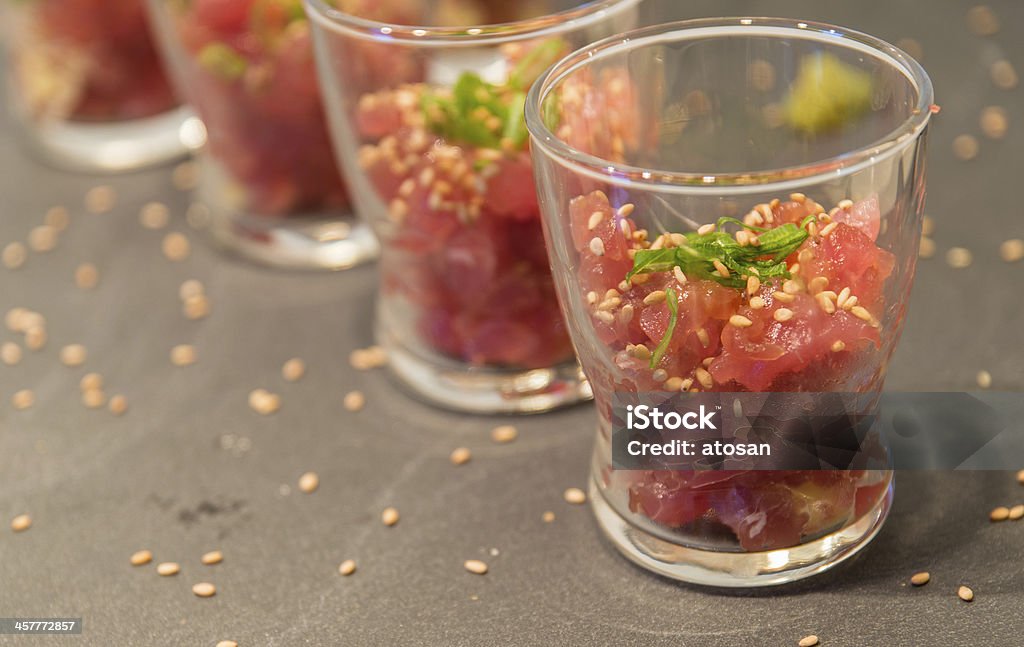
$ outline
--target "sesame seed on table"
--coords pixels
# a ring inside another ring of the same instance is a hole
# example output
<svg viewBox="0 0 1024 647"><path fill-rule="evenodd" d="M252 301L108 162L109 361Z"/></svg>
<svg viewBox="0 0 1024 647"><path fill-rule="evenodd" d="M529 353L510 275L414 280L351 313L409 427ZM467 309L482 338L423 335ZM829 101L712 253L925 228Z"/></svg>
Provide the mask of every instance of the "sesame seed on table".
<svg viewBox="0 0 1024 647"><path fill-rule="evenodd" d="M874 542L852 565L781 590L723 594L675 584L633 567L602 540L586 503L594 417L588 405L541 416L496 419L453 415L415 402L391 382L372 334L375 267L328 275L277 273L222 257L207 242L208 209L184 191L195 184L196 166L175 164L117 178L55 172L24 155L6 111L0 113L0 334L0 611L83 617L82 645L287 645L466 644L707 645L1020 644L1024 620L1019 612L1024 534L1024 472L899 472L893 513ZM641 11L650 20L726 15L791 15L836 22L886 39L923 58L942 109L932 121L925 228L905 330L888 372L887 386L902 391L1024 391L1024 299L1024 218L1018 189L1024 161L1024 98L1018 76L1024 69L1024 2L985 0L991 12L968 12L973 3L822 3L809 0L651 0ZM823 306L870 316L842 286L812 285ZM612 295L594 293L591 306L608 316L631 316ZM692 377L660 376L678 385L714 386L710 373L702 367ZM650 358L654 344L627 348L633 357ZM774 314L782 322L795 315L785 307ZM773 298L793 302L782 285Z"/></svg>

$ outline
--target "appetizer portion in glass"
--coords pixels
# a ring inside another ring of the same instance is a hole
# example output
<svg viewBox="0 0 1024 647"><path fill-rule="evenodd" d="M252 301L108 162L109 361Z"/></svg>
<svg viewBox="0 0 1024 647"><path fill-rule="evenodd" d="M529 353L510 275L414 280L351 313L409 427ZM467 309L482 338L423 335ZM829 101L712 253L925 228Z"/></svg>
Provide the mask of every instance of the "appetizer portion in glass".
<svg viewBox="0 0 1024 647"><path fill-rule="evenodd" d="M159 30L161 42L180 93L187 99L205 126L207 144L200 156L201 176L198 196L212 209L211 234L225 247L253 260L283 267L318 269L343 269L373 258L379 249L371 233L352 218L347 193L332 150L315 70L310 29L301 0L149 0Z"/></svg>
<svg viewBox="0 0 1024 647"><path fill-rule="evenodd" d="M564 58L533 88L526 106L550 259L571 335L598 406L598 435L592 467L592 500L601 528L626 556L647 568L681 580L717 586L756 586L786 582L821 572L859 551L881 527L892 500L892 476L883 439L872 439L882 469L672 469L613 469L613 436L622 428L614 404L642 394L718 393L878 393L901 329L914 272L924 196L924 144L932 94L929 80L918 64L898 50L868 36L821 25L770 19L692 21L650 28L601 42ZM856 81L843 92L829 92L839 75ZM769 64L774 83L762 82Z"/></svg>
<svg viewBox="0 0 1024 647"><path fill-rule="evenodd" d="M7 63L12 111L22 122L29 139L46 157L61 165L95 170L125 170L170 159L185 153L178 131L184 119L162 68L148 25L143 0L4 0L0 5L8 51Z"/></svg>
<svg viewBox="0 0 1024 647"><path fill-rule="evenodd" d="M590 394L579 373L557 301L546 256L524 118L525 96L535 78L572 48L631 24L635 0L517 6L496 2L394 3L415 11L411 23L383 23L379 17L388 2L365 7L346 2L328 3L311 1L321 73L333 134L358 210L374 228L382 243L382 283L378 306L377 335L389 352L391 370L413 391L432 402L456 409L484 412L535 412L574 402ZM564 13L544 14L540 8L565 9Z"/></svg>

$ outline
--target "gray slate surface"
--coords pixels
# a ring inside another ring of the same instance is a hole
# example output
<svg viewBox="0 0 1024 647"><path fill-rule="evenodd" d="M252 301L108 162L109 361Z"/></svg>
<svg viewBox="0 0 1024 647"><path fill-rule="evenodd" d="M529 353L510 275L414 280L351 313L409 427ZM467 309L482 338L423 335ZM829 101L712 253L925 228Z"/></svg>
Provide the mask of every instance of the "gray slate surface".
<svg viewBox="0 0 1024 647"><path fill-rule="evenodd" d="M180 217L189 201L171 187L168 168L112 179L120 204L110 215L85 215L83 193L102 179L58 173L24 157L6 120L0 123L0 243L24 238L50 205L66 204L74 221L55 252L33 256L21 272L0 271L0 311L20 304L47 316L51 343L15 368L0 366L0 616L82 616L85 630L81 637L0 637L0 645L211 645L228 637L244 645L791 645L810 632L833 646L1024 644L1024 524L989 524L989 508L1024 500L1024 490L1005 473L900 473L894 512L876 541L855 563L821 579L767 593L719 593L682 586L639 571L601 540L588 510L562 502L564 487L585 485L594 417L589 406L517 421L521 439L508 447L490 444L487 431L504 419L458 417L421 405L396 389L384 372L356 373L346 364L349 350L369 344L375 269L369 267L334 275L282 274L221 258ZM1007 266L995 256L1001 239L1024 235L1019 187L1024 135L1024 88L999 92L988 82L987 64L1001 54L1024 72L1024 3L993 2L1004 30L984 40L966 32L963 2L702 1L648 6L649 13L681 17L739 13L787 15L835 21L893 40L909 35L921 41L942 109L933 130L928 211L937 221L938 257L922 263L905 333L887 384L896 390L970 389L977 369L989 369L1001 390L1021 390L1022 264ZM177 216L171 227L190 233L195 252L187 262L172 265L159 254L160 233L141 229L135 213L151 199L166 201ZM983 141L979 159L966 164L951 157L950 142L960 132L978 133L978 112L988 103L1006 106L1013 122L1005 141ZM123 418L82 410L76 381L87 370L99 370L113 390L127 394L132 409ZM206 284L215 312L203 322L187 322L180 314L176 288L187 277ZM128 565L128 555L143 547L184 567L174 579ZM265 419L246 409L246 393L262 385L283 395L280 414ZM102 283L93 293L75 289L72 270L84 260L98 264ZM89 347L87 367L72 370L58 364L58 348L73 341ZM178 342L196 344L200 363L187 369L171 368L167 351ZM279 366L292 355L306 358L310 372L300 384L282 384ZM953 244L971 248L976 262L968 270L951 270L940 257ZM35 389L39 403L31 411L13 412L9 394L26 386ZM344 411L340 396L352 387L366 390L369 405L359 414ZM296 493L295 481L307 469L320 473L321 487L313 496ZM473 448L473 462L454 469L446 457L459 444ZM24 510L36 521L28 532L14 535L6 523ZM462 561L485 558L492 570L483 578L463 572ZM202 601L189 592L198 580L217 583L218 595ZM399 525L387 529L377 519L388 504L402 511ZM910 573L931 570L932 582L921 590L906 585ZM199 555L214 548L225 551L222 565L201 566ZM223 450L224 435L248 438L249 451ZM348 557L359 561L356 576L339 578L336 565ZM954 596L960 582L973 586L977 597L969 606ZM557 512L554 524L540 521L544 510Z"/></svg>

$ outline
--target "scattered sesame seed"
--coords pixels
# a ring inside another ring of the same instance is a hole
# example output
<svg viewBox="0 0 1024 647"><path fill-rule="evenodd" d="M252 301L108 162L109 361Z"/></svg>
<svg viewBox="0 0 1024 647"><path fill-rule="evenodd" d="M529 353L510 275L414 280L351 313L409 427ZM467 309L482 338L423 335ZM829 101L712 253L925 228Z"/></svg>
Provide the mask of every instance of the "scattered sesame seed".
<svg viewBox="0 0 1024 647"><path fill-rule="evenodd" d="M761 296L752 296L749 301L749 305L752 309L757 310L763 309L765 307L766 303Z"/></svg>
<svg viewBox="0 0 1024 647"><path fill-rule="evenodd" d="M105 394L102 390L94 389L90 390L87 390L82 393L82 402L85 407L91 409L97 409L102 407L108 402Z"/></svg>
<svg viewBox="0 0 1024 647"><path fill-rule="evenodd" d="M479 575L485 575L488 571L488 567L486 563L482 561L473 559L475 560L466 560L464 563L464 568L471 573Z"/></svg>
<svg viewBox="0 0 1024 647"><path fill-rule="evenodd" d="M222 640L217 643L215 647L238 647L238 643L236 641L228 640Z"/></svg>
<svg viewBox="0 0 1024 647"><path fill-rule="evenodd" d="M783 291L785 294L794 295L802 291L801 285L796 281L792 279L787 279L783 284Z"/></svg>
<svg viewBox="0 0 1024 647"><path fill-rule="evenodd" d="M17 410L24 410L32 407L35 403L35 399L34 392L28 389L23 389L14 393L11 398L12 406Z"/></svg>
<svg viewBox="0 0 1024 647"><path fill-rule="evenodd" d="M793 318L793 311L787 308L780 308L775 311L773 316L776 321L780 322L784 322L788 321Z"/></svg>
<svg viewBox="0 0 1024 647"><path fill-rule="evenodd" d="M673 266L673 274L676 280L680 284L684 284L687 282L687 278L682 270L679 266Z"/></svg>
<svg viewBox="0 0 1024 647"><path fill-rule="evenodd" d="M982 36L991 36L998 32L1000 27L998 19L994 12L986 5L978 5L970 8L967 13L967 20L969 28L975 35Z"/></svg>
<svg viewBox="0 0 1024 647"><path fill-rule="evenodd" d="M27 259L28 254L27 249L23 243L19 242L11 242L4 247L2 253L2 261L5 267L12 270L18 269L24 264Z"/></svg>
<svg viewBox="0 0 1024 647"><path fill-rule="evenodd" d="M185 301L191 298L205 294L205 289L202 283L195 279L190 279L183 282L179 288L179 299Z"/></svg>
<svg viewBox="0 0 1024 647"><path fill-rule="evenodd" d="M543 522L550 523L554 521L556 517L555 513L552 511L545 511L541 517Z"/></svg>
<svg viewBox="0 0 1024 647"><path fill-rule="evenodd" d="M48 225L39 225L30 230L28 238L29 247L34 251L42 253L52 251L56 246L58 239L58 233L56 229Z"/></svg>
<svg viewBox="0 0 1024 647"><path fill-rule="evenodd" d="M842 340L836 340L831 346L831 352L840 352L844 350L846 346Z"/></svg>
<svg viewBox="0 0 1024 647"><path fill-rule="evenodd" d="M104 381L102 377L99 373L91 372L86 374L80 379L79 386L80 390L82 391L102 389Z"/></svg>
<svg viewBox="0 0 1024 647"><path fill-rule="evenodd" d="M72 367L76 367L81 365L86 361L87 355L87 350L82 344L71 344L63 347L60 351L60 360L65 366Z"/></svg>
<svg viewBox="0 0 1024 647"><path fill-rule="evenodd" d="M281 403L280 396L258 387L249 393L248 400L249 407L254 411L261 415L271 415L280 409Z"/></svg>
<svg viewBox="0 0 1024 647"><path fill-rule="evenodd" d="M785 303L792 303L795 299L795 295L780 291L776 291L772 293L773 299Z"/></svg>
<svg viewBox="0 0 1024 647"><path fill-rule="evenodd" d="M13 518L11 522L11 529L15 532L22 532L30 528L32 524L32 518L27 514L21 514Z"/></svg>
<svg viewBox="0 0 1024 647"><path fill-rule="evenodd" d="M27 348L33 351L37 351L43 348L46 344L48 337L45 328L38 325L34 325L25 330L25 343Z"/></svg>
<svg viewBox="0 0 1024 647"><path fill-rule="evenodd" d="M99 276L97 267L91 263L82 263L76 268L74 276L74 281L77 287L84 290L89 290L95 288L98 283Z"/></svg>
<svg viewBox="0 0 1024 647"><path fill-rule="evenodd" d="M925 236L930 236L934 231L934 219L929 216L925 215L922 220L922 234Z"/></svg>
<svg viewBox="0 0 1024 647"><path fill-rule="evenodd" d="M798 643L798 647L814 647L820 644L818 636L814 635L809 635L800 639Z"/></svg>
<svg viewBox="0 0 1024 647"><path fill-rule="evenodd" d="M714 385L713 378L710 373L703 367L696 368L694 373L697 380L704 389L708 390L712 389Z"/></svg>
<svg viewBox="0 0 1024 647"><path fill-rule="evenodd" d="M861 306L855 306L850 309L851 314L860 319L866 321L871 322L873 318L869 311L865 308Z"/></svg>
<svg viewBox="0 0 1024 647"><path fill-rule="evenodd" d="M593 230L600 224L604 217L603 213L599 211L594 211L591 215L588 220L588 230Z"/></svg>
<svg viewBox="0 0 1024 647"><path fill-rule="evenodd" d="M1014 521L1019 520L1024 517L1024 504L1017 504L1010 508L1008 519Z"/></svg>
<svg viewBox="0 0 1024 647"><path fill-rule="evenodd" d="M623 218L627 218L634 212L635 206L633 203L627 203L622 205L618 208L616 212L619 217Z"/></svg>
<svg viewBox="0 0 1024 647"><path fill-rule="evenodd" d="M743 328L751 326L753 322L748 318L744 316L740 315L733 315L729 318L729 322L732 326Z"/></svg>
<svg viewBox="0 0 1024 647"><path fill-rule="evenodd" d="M355 561L351 559L347 559L340 564L338 569L341 576L349 576L355 573L357 566Z"/></svg>
<svg viewBox="0 0 1024 647"><path fill-rule="evenodd" d="M343 405L345 409L351 412L357 412L364 408L366 400L365 396L361 391L355 390L346 394L343 399Z"/></svg>
<svg viewBox="0 0 1024 647"><path fill-rule="evenodd" d="M349 361L353 368L360 370L366 370L381 367L387 364L387 353L381 346L372 346L367 348L354 350L350 355Z"/></svg>
<svg viewBox="0 0 1024 647"><path fill-rule="evenodd" d="M9 366L17 365L21 360L23 355L21 347L13 342L4 342L0 347L0 361Z"/></svg>
<svg viewBox="0 0 1024 647"><path fill-rule="evenodd" d="M511 425L501 425L492 429L490 434L492 441L499 444L503 444L513 442L518 437L518 432L515 426Z"/></svg>
<svg viewBox="0 0 1024 647"><path fill-rule="evenodd" d="M117 195L113 187L106 185L102 185L91 188L86 194L84 201L86 210L93 214L99 214L109 212L116 204Z"/></svg>
<svg viewBox="0 0 1024 647"><path fill-rule="evenodd" d="M586 500L586 495L580 488L570 487L564 491L563 497L566 502L572 504L583 504Z"/></svg>
<svg viewBox="0 0 1024 647"><path fill-rule="evenodd" d="M752 296L756 294L759 290L761 285L760 280L757 276L748 276L746 284L746 290L748 295Z"/></svg>
<svg viewBox="0 0 1024 647"><path fill-rule="evenodd" d="M1009 90L1014 88L1018 85L1019 79L1017 73L1013 65L1007 60L1001 59L994 62L990 68L990 76L994 84L998 89Z"/></svg>
<svg viewBox="0 0 1024 647"><path fill-rule="evenodd" d="M139 219L140 223L144 228L154 230L161 229L167 226L169 221L170 213L167 206L158 202L151 202L144 205L139 212Z"/></svg>
<svg viewBox="0 0 1024 647"><path fill-rule="evenodd" d="M304 493L312 493L318 489L319 485L319 476L314 472L308 472L301 475L298 481L298 488Z"/></svg>
<svg viewBox="0 0 1024 647"><path fill-rule="evenodd" d="M910 581L913 586L923 586L930 581L930 574L927 572L919 572L911 575Z"/></svg>
<svg viewBox="0 0 1024 647"><path fill-rule="evenodd" d="M652 305L662 303L666 301L667 293L663 290L657 290L646 295L643 301L645 305Z"/></svg>
<svg viewBox="0 0 1024 647"><path fill-rule="evenodd" d="M216 588L212 583L206 582L201 582L193 585L192 590L195 595L199 597L205 598L213 596L216 592Z"/></svg>
<svg viewBox="0 0 1024 647"><path fill-rule="evenodd" d="M999 106L988 106L982 110L980 117L980 126L983 133L989 138L995 140L1005 137L1008 127L1008 120L1006 110Z"/></svg>
<svg viewBox="0 0 1024 647"><path fill-rule="evenodd" d="M166 235L162 242L162 252L167 259L173 262L179 262L184 260L190 255L190 244L188 238L183 234L179 232L171 232Z"/></svg>
<svg viewBox="0 0 1024 647"><path fill-rule="evenodd" d="M113 415L118 416L122 415L126 412L128 407L126 397L120 394L117 394L110 398L108 405L108 409Z"/></svg>
<svg viewBox="0 0 1024 647"><path fill-rule="evenodd" d="M382 511L381 520L384 525L391 527L398 523L399 519L399 514L398 510L392 507L388 507Z"/></svg>
<svg viewBox="0 0 1024 647"><path fill-rule="evenodd" d="M698 235L706 235L711 233L715 231L715 225L711 223L700 226L697 230Z"/></svg>
<svg viewBox="0 0 1024 647"><path fill-rule="evenodd" d="M605 248L603 240L599 237L595 237L590 240L589 247L590 251L596 256L603 256L605 252Z"/></svg>
<svg viewBox="0 0 1024 647"><path fill-rule="evenodd" d="M290 382L295 382L299 380L304 376L306 368L304 362L299 358L291 358L284 363L282 367L282 376L285 381Z"/></svg>
<svg viewBox="0 0 1024 647"><path fill-rule="evenodd" d="M147 564L152 561L152 552L148 550L140 550L130 555L130 563L134 566L139 566Z"/></svg>
<svg viewBox="0 0 1024 647"><path fill-rule="evenodd" d="M946 258L947 264L954 269L962 269L971 265L973 259L972 254L968 249L960 247L952 247L947 251Z"/></svg>
<svg viewBox="0 0 1024 647"><path fill-rule="evenodd" d="M173 347L170 352L170 359L173 365L180 367L184 367L194 364L197 360L196 351L194 346L186 344L181 344Z"/></svg>
<svg viewBox="0 0 1024 647"><path fill-rule="evenodd" d="M215 565L221 563L223 560L223 553L219 550L215 550L204 553L201 558L201 563L205 565Z"/></svg>
<svg viewBox="0 0 1024 647"><path fill-rule="evenodd" d="M731 274L730 270L718 259L713 259L712 263L716 271L720 277L726 278L730 276Z"/></svg>
<svg viewBox="0 0 1024 647"><path fill-rule="evenodd" d="M978 386L983 389L987 389L991 387L992 383L992 377L990 373L986 370L982 370L977 373L976 380Z"/></svg>
<svg viewBox="0 0 1024 647"><path fill-rule="evenodd" d="M1019 472L1018 470L1016 477L1019 484L1024 485L1024 470L1020 470Z"/></svg>
<svg viewBox="0 0 1024 647"><path fill-rule="evenodd" d="M55 229L59 232L63 231L68 227L70 220L68 210L64 207L60 206L56 206L49 209L44 216L44 223Z"/></svg>
<svg viewBox="0 0 1024 647"><path fill-rule="evenodd" d="M162 576L172 576L178 574L180 571L180 564L173 562L165 562L157 565L156 569L158 574Z"/></svg>
<svg viewBox="0 0 1024 647"><path fill-rule="evenodd" d="M979 144L976 138L968 134L962 134L953 139L953 151L955 156L962 161L968 161L973 159L978 155L979 149Z"/></svg>
<svg viewBox="0 0 1024 647"><path fill-rule="evenodd" d="M808 290L812 295L816 295L827 289L829 282L828 278L824 276L817 276L812 278L808 285Z"/></svg>
<svg viewBox="0 0 1024 647"><path fill-rule="evenodd" d="M697 330L697 335L698 339L703 347L705 348L709 347L710 343L710 338L709 334L705 328L701 328Z"/></svg>
<svg viewBox="0 0 1024 647"><path fill-rule="evenodd" d="M470 461L471 457L471 453L469 449L464 447L459 447L452 451L450 458L451 463L455 465L462 465Z"/></svg>
<svg viewBox="0 0 1024 647"><path fill-rule="evenodd" d="M971 602L974 598L974 593L972 589L966 586L960 586L958 589L957 594L960 599L966 602Z"/></svg>
<svg viewBox="0 0 1024 647"><path fill-rule="evenodd" d="M1000 506L993 509L990 513L990 521L995 522L1000 522L1009 519L1010 509L1004 506Z"/></svg>
<svg viewBox="0 0 1024 647"><path fill-rule="evenodd" d="M191 296L184 300L183 305L183 313L186 318L190 320L198 320L204 318L210 314L210 300L203 294Z"/></svg>
<svg viewBox="0 0 1024 647"><path fill-rule="evenodd" d="M1017 262L1024 259L1024 240L1018 239L1009 239L1000 244L1000 257L1006 262Z"/></svg>

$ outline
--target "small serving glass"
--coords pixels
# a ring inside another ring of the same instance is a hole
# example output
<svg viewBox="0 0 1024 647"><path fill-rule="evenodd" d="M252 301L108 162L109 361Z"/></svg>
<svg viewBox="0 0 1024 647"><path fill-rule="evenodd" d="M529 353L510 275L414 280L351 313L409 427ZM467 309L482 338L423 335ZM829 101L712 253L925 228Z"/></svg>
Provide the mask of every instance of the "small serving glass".
<svg viewBox="0 0 1024 647"><path fill-rule="evenodd" d="M310 28L300 0L235 0L184 2L173 0L147 0L158 38L179 94L187 100L201 120L205 144L197 156L200 171L197 197L209 210L208 228L215 241L230 251L263 264L294 269L342 270L375 258L380 248L370 230L352 216L346 189L332 151L314 66Z"/></svg>
<svg viewBox="0 0 1024 647"><path fill-rule="evenodd" d="M74 170L119 172L164 162L185 155L187 150L182 130L188 120L187 111L178 107L150 35L143 0L0 0L0 27L7 45L8 101L13 117L21 123L26 142L47 161Z"/></svg>
<svg viewBox="0 0 1024 647"><path fill-rule="evenodd" d="M616 402L646 393L712 397L718 392L845 392L872 397L881 389L888 362L901 331L916 262L925 189L924 154L933 90L924 69L904 52L873 37L836 26L791 20L738 18L688 21L643 29L591 45L561 60L532 88L526 107L541 208L556 285L582 367L591 381L598 412L598 436L592 465L591 496L600 527L622 553L645 568L679 580L714 586L743 587L785 583L823 571L857 553L878 532L892 498L892 473L883 439L876 470L612 469L613 426L620 429Z"/></svg>
<svg viewBox="0 0 1024 647"><path fill-rule="evenodd" d="M576 47L633 26L638 0L552 1L531 3L394 1L370 4L308 0L306 6L313 23L320 76L336 148L359 213L372 225L382 244L381 281L376 328L379 343L388 350L391 370L409 389L432 403L459 410L479 412L539 412L589 397L589 389L579 372L555 296L543 241L523 112L528 85L550 64ZM401 6L408 12L399 19L382 18L382 11Z"/></svg>

